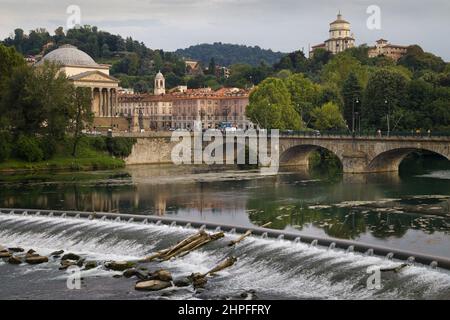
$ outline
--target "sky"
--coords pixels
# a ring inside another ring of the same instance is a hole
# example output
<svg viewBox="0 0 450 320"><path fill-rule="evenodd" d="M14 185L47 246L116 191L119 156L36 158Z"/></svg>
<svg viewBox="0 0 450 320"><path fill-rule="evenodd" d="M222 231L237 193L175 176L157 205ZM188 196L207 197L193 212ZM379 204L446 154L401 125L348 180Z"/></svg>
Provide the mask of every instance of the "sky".
<svg viewBox="0 0 450 320"><path fill-rule="evenodd" d="M337 12L341 11L345 19L352 23L352 28L357 44L365 43L372 45L377 39L384 38L395 44L404 45L419 44L426 50L443 57L446 61L450 61L450 0L444 0L256 0L66 0L52 1L46 0L0 0L0 38L8 37L16 27L28 31L42 26L52 32L59 26L66 28L68 19L67 8L72 5L77 5L81 11L81 24L95 25L100 29L144 42L150 48L171 51L197 44L219 42L250 45L285 52L290 52L303 49L307 51L309 46L321 43L328 38L329 23L336 19ZM377 5L380 9L380 29L369 29L366 24L371 15L367 13L368 6Z"/></svg>

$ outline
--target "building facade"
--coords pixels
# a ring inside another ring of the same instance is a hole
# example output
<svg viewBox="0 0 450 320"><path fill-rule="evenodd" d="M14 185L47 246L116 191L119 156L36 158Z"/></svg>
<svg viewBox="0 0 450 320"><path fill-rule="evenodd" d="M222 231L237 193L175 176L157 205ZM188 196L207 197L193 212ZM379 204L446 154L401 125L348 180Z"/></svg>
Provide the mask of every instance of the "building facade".
<svg viewBox="0 0 450 320"><path fill-rule="evenodd" d="M83 87L90 88L92 96L92 112L94 115L94 127L99 128L111 128L119 125L115 120L116 116L115 111L118 100L119 81L115 78L109 75L109 70L110 66L97 64L89 55L71 45L64 45L44 56L40 61L35 64L36 67L42 66L45 62L60 65L60 72L64 72L68 79L73 83L75 87Z"/></svg>
<svg viewBox="0 0 450 320"><path fill-rule="evenodd" d="M247 129L253 126L249 119L246 116L246 109L249 103L249 91L235 88L223 88L217 91L207 88L205 89L189 90L186 92L173 94L173 127L179 129L195 129L195 123L202 123L202 129L215 129L225 125L240 129Z"/></svg>
<svg viewBox="0 0 450 320"><path fill-rule="evenodd" d="M385 56L394 60L395 61L397 61L405 55L406 55L408 50L408 46L404 46L391 44L387 40L383 39L379 39L381 40L376 41L376 45L374 47L370 47L369 50L368 54L370 58L372 58L380 56Z"/></svg>
<svg viewBox="0 0 450 320"><path fill-rule="evenodd" d="M311 47L310 57L314 57L314 51L320 48L328 51L334 54L337 54L351 48L355 47L355 40L354 36L351 32L351 25L348 21L344 20L342 15L343 14L339 13L336 20L330 23L329 35L329 39L324 42L324 43L317 45Z"/></svg>
<svg viewBox="0 0 450 320"><path fill-rule="evenodd" d="M235 88L224 88L214 92L211 88L193 89L188 89L184 86L165 94L165 83L163 74L158 74L155 78L155 94L119 94L117 110L118 116L130 119L129 131L138 132L143 130L160 131L171 129L181 129L192 130L196 128L196 123L201 123L203 129L213 129L225 125L241 129L246 129L253 126L245 115L249 100L249 91Z"/></svg>

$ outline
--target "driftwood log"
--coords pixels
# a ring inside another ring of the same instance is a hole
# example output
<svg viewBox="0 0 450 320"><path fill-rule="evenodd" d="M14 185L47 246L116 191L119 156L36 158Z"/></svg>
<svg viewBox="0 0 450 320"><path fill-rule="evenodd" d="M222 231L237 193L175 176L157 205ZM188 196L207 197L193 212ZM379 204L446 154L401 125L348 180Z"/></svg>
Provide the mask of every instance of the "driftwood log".
<svg viewBox="0 0 450 320"><path fill-rule="evenodd" d="M212 269L206 273L204 274L199 273L195 273L188 277L190 282L192 283L195 289L201 288L205 287L208 281L207 277L209 276L207 275L213 275L216 273L228 268L232 266L236 263L237 259L238 258L232 257L230 257L225 260Z"/></svg>
<svg viewBox="0 0 450 320"><path fill-rule="evenodd" d="M229 258L228 258L212 269L205 274L204 275L205 277L209 275L213 275L223 270L233 266L237 261L238 259L235 257L231 257Z"/></svg>
<svg viewBox="0 0 450 320"><path fill-rule="evenodd" d="M395 267L389 268L383 268L379 270L382 272L393 272L398 273L404 269L405 268L409 267L409 265L407 264L402 264L400 265Z"/></svg>
<svg viewBox="0 0 450 320"><path fill-rule="evenodd" d="M238 244L244 240L252 235L252 233L250 230L248 231L237 239L232 241L227 245L230 247L232 247ZM261 228L265 228L269 227L272 223L272 221L261 226Z"/></svg>
<svg viewBox="0 0 450 320"><path fill-rule="evenodd" d="M151 262L155 260L166 261L176 257L181 257L186 255L193 251L194 251L212 242L220 239L224 237L224 233L222 232L214 234L209 234L204 231L200 231L200 232L181 241L177 244L164 250L158 252L140 261L146 263Z"/></svg>

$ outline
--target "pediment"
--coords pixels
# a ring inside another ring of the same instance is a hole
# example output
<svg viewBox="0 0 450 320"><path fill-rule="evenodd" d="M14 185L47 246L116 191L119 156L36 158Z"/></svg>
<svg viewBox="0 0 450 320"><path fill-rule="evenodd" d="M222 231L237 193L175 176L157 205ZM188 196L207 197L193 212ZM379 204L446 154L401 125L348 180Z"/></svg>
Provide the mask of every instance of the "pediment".
<svg viewBox="0 0 450 320"><path fill-rule="evenodd" d="M70 79L75 81L92 82L120 82L115 78L99 71L90 71L88 72L87 72L72 76Z"/></svg>

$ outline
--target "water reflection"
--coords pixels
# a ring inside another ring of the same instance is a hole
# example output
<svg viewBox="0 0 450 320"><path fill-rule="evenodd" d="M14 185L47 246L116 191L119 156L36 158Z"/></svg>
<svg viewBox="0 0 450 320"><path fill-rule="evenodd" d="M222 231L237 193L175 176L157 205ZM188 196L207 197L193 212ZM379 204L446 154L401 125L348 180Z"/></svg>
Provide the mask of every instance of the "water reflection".
<svg viewBox="0 0 450 320"><path fill-rule="evenodd" d="M444 252L450 256L450 199L450 180L428 175L433 171L426 165L434 165L433 161L427 161L418 167L417 161L413 159L411 167L405 166L400 174L345 175L325 170L307 170L303 168L291 168L275 176L261 176L258 171L243 171L220 168L159 166L143 166L131 167L119 172L107 172L88 174L68 174L1 177L0 206L5 207L128 213L151 215L166 215L195 220L250 226L272 222L271 228L297 230L303 233L349 239L360 239L378 244L395 244L403 248ZM450 170L438 166L438 170L445 176Z"/></svg>

